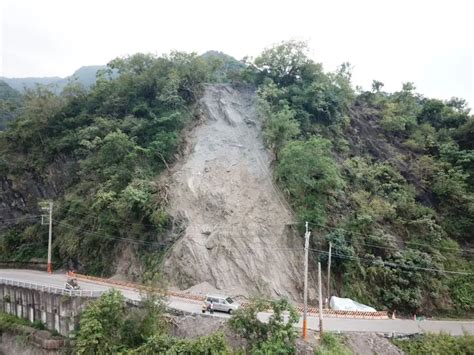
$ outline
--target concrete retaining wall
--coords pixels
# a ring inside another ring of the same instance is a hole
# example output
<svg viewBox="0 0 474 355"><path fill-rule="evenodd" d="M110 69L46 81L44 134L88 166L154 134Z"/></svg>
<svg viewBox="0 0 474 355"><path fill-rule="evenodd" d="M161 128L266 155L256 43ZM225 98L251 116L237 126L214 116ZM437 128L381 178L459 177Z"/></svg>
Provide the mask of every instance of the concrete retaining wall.
<svg viewBox="0 0 474 355"><path fill-rule="evenodd" d="M79 316L89 301L93 300L93 298L57 294L10 285L0 284L0 311L9 314L22 318L27 319L31 322L40 321L44 323L47 329L51 330L55 330L62 335L66 336L72 331L76 330L79 322Z"/></svg>

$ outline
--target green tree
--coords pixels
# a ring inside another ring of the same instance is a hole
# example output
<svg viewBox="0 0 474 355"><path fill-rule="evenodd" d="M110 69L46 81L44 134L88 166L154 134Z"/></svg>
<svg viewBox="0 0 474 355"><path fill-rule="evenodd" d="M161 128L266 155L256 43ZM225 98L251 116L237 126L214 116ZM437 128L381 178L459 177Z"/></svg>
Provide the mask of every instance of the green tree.
<svg viewBox="0 0 474 355"><path fill-rule="evenodd" d="M145 283L145 287L141 293L141 298L140 307L129 310L125 318L123 326L121 330L121 336L122 342L128 349L136 348L146 343L151 338L157 336L165 336L169 331L169 325L165 314L166 308L163 301L167 292L161 278L154 277L152 280Z"/></svg>
<svg viewBox="0 0 474 355"><path fill-rule="evenodd" d="M437 129L445 127L446 128L456 128L464 124L468 121L469 115L468 117L469 110L466 108L465 101L457 99L453 99L445 104L443 101L435 99L429 99L424 102L422 109L418 116L418 122L427 122L434 126Z"/></svg>
<svg viewBox="0 0 474 355"><path fill-rule="evenodd" d="M113 289L105 293L96 301L90 303L81 316L80 327L77 337L76 346L76 350L78 354L108 354L117 352L121 346L121 330L124 323L125 315L125 303L123 295L117 290Z"/></svg>
<svg viewBox="0 0 474 355"><path fill-rule="evenodd" d="M238 334L247 340L248 350L255 354L266 354L270 353L281 354L291 354L295 353L295 345L297 333L294 327L299 319L299 314L295 309L286 299L282 299L273 301L265 301L258 298L245 308L239 310L235 312L229 322L231 328ZM263 322L258 319L258 312L271 310L272 314L267 322ZM288 312L288 319L285 320L284 313Z"/></svg>
<svg viewBox="0 0 474 355"><path fill-rule="evenodd" d="M281 151L279 164L276 169L277 178L291 198L301 221L308 221L317 224L322 224L325 219L326 211L337 192L343 185L338 168L331 155L331 143L326 139L314 137L306 141L291 141Z"/></svg>
<svg viewBox="0 0 474 355"><path fill-rule="evenodd" d="M123 296L118 290L112 290L105 293L96 301L89 304L85 311L81 314L80 329L77 336L76 348L77 354L103 354L114 353L127 349L133 349L141 346L154 337L167 337L168 323L165 314L165 308L162 301L164 289L156 288L156 283L147 283L146 290L142 295L140 307L127 310Z"/></svg>
<svg viewBox="0 0 474 355"><path fill-rule="evenodd" d="M281 42L281 43L263 51L260 56L255 59L254 64L256 66L263 76L272 78L275 83L281 85L289 85L294 83L300 79L304 66L311 62L307 56L308 48L306 43L301 41L289 41L287 42Z"/></svg>
<svg viewBox="0 0 474 355"><path fill-rule="evenodd" d="M448 354L471 354L474 347L474 336L470 335L456 336L440 333L442 334L428 334L422 335L410 340L396 340L395 344L409 355Z"/></svg>
<svg viewBox="0 0 474 355"><path fill-rule="evenodd" d="M474 311L474 276L471 275L455 277L453 281L450 284L450 288L452 296L456 309L463 313L466 312L470 312Z"/></svg>
<svg viewBox="0 0 474 355"><path fill-rule="evenodd" d="M269 113L269 114L265 121L264 138L274 153L277 160L278 160L278 154L286 143L292 138L299 134L300 131L298 122L294 120L295 114L286 104L282 109L274 113Z"/></svg>
<svg viewBox="0 0 474 355"><path fill-rule="evenodd" d="M372 85L372 91L375 93L379 93L381 89L384 85L382 82L375 80L373 80Z"/></svg>
<svg viewBox="0 0 474 355"><path fill-rule="evenodd" d="M224 355L231 354L231 352L222 333L218 332L211 335L191 340L172 337L164 335L154 336L150 337L146 343L136 349L129 352L129 354L143 355L164 354L175 355L173 354L206 355Z"/></svg>
<svg viewBox="0 0 474 355"><path fill-rule="evenodd" d="M22 103L22 95L17 91L12 88L6 83L0 79L0 131L4 130L6 126L7 122L11 121L18 115L18 111Z"/></svg>
<svg viewBox="0 0 474 355"><path fill-rule="evenodd" d="M461 148L466 149L474 150L474 117L472 116L471 116L466 123L459 127L458 128L454 133L454 139L457 141Z"/></svg>
<svg viewBox="0 0 474 355"><path fill-rule="evenodd" d="M340 335L339 336L335 334L328 332L324 332L318 346L315 350L315 355L349 355L353 353L344 345Z"/></svg>
<svg viewBox="0 0 474 355"><path fill-rule="evenodd" d="M474 195L468 191L467 179L469 175L465 173L459 168L453 167L448 164L444 169L439 170L433 179L432 189L440 201L439 207L441 208L440 214L445 217L442 224L451 237L467 242L472 240L472 231L474 227Z"/></svg>
<svg viewBox="0 0 474 355"><path fill-rule="evenodd" d="M404 144L411 149L415 151L422 152L435 152L438 145L438 139L435 128L429 124L423 123L418 126L413 132L409 138Z"/></svg>

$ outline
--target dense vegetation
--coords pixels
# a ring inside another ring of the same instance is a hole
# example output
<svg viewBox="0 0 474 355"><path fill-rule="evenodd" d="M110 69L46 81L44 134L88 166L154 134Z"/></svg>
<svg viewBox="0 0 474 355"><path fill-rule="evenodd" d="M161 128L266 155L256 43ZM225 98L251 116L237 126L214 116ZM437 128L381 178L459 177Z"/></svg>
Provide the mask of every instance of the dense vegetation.
<svg viewBox="0 0 474 355"><path fill-rule="evenodd" d="M264 118L264 138L274 157L275 177L294 209L302 228L305 221L309 222L314 236L311 241L313 260L326 263L328 242L333 245L333 293L351 297L379 308L407 312L446 312L464 314L474 311L474 289L472 235L474 228L474 121L463 99L444 101L426 98L416 93L413 83L405 83L399 92L384 93L382 82L374 81L372 91L364 92L351 86L351 66L345 62L336 72L329 73L307 56L304 42L287 42L267 49L255 60L241 65L219 53L211 52L204 58L182 53L158 57L139 54L111 61L90 91L72 82L59 96L42 87L26 93L20 114L0 136L0 175L19 182L27 174L49 181L51 175L66 169L68 178L63 190L55 197L55 261L70 262L87 273L109 275L119 252L131 247L146 269L156 269L161 253L174 241L170 231L171 222L165 211L166 194L157 177L176 159L182 139L182 131L193 119L193 107L201 93L203 83L214 80L247 82L257 86L259 114ZM0 244L0 258L28 259L45 255L46 229L37 224L21 224L4 232Z"/></svg>
<svg viewBox="0 0 474 355"><path fill-rule="evenodd" d="M12 335L16 337L16 341L26 341L31 335L39 330L45 330L46 328L45 324L38 320L32 323L25 319L1 312L0 313L0 338L3 338L3 334ZM50 332L49 337L54 338L58 337L59 338L61 337L57 331L54 330Z"/></svg>
<svg viewBox="0 0 474 355"><path fill-rule="evenodd" d="M17 331L22 327L20 326L25 326L29 325L29 322L23 319L1 312L0 315L0 337L4 332L13 331Z"/></svg>
<svg viewBox="0 0 474 355"><path fill-rule="evenodd" d="M0 79L0 131L4 130L8 121L10 121L15 118L19 107L20 107L22 98L20 93L12 88L6 83Z"/></svg>
<svg viewBox="0 0 474 355"><path fill-rule="evenodd" d="M257 299L252 302L246 308L237 310L229 321L229 324L232 330L246 340L247 344L247 353L258 354L294 354L296 351L296 341L298 333L295 327L299 319L299 314L293 306L285 299L270 301ZM269 317L268 322L264 322L258 319L258 313L271 310L272 315ZM287 317L285 319L285 312Z"/></svg>
<svg viewBox="0 0 474 355"><path fill-rule="evenodd" d="M413 84L405 83L401 91L390 94L382 91L383 84L375 80L371 93L352 89L350 64L343 64L335 73L325 73L321 66L307 57L305 43L288 42L266 50L248 67L245 75L258 85L259 111L265 122L265 138L274 155L276 178L292 203L302 226L308 220L316 236L312 240L315 257L325 262L328 242L332 242L336 276L332 286L339 295L352 297L380 308L408 312L430 312L436 309L463 313L474 311L474 287L472 249L474 222L474 118L470 115L465 101L454 98L446 102L425 98L415 92ZM452 275L444 270L461 272Z"/></svg>
<svg viewBox="0 0 474 355"><path fill-rule="evenodd" d="M140 308L127 309L122 293L112 290L102 295L100 299L89 304L85 311L81 315L80 327L75 344L77 354L103 353L146 354L218 354L248 353L253 354L294 354L296 350L296 341L298 333L294 326L299 318L298 313L286 300L266 301L259 299L251 302L247 308L236 311L229 322L230 329L234 337L240 335L247 345L245 349L231 349L228 345L224 333L218 332L203 337L190 340L171 336L171 323L166 315L160 296L161 292L152 292L147 294ZM256 314L269 309L274 311L268 322L261 322ZM287 321L283 315L288 312Z"/></svg>
<svg viewBox="0 0 474 355"><path fill-rule="evenodd" d="M324 332L320 340L319 346L315 350L315 355L349 355L353 353L347 348L340 336L329 332Z"/></svg>
<svg viewBox="0 0 474 355"><path fill-rule="evenodd" d="M54 218L56 226L54 252L56 261L69 262L89 273L108 275L112 271L115 255L125 248L141 248L143 257L153 255L154 262L166 246L166 230L170 221L164 210L163 190L155 180L156 176L175 160L182 138L180 132L194 117L193 105L200 96L202 84L212 80L212 74L217 66L215 60L205 60L192 54L174 52L167 56L157 57L141 54L113 60L99 76L95 85L89 90L74 82L65 88L60 95L55 95L47 88L39 86L25 95L21 114L0 137L0 175L19 182L27 173L35 180L48 180L52 174L60 174L67 169L67 183L62 194L56 198ZM11 228L1 237L0 258L28 260L32 257L45 257L45 229L36 223L26 227ZM30 209L37 210L32 201L27 201Z"/></svg>
<svg viewBox="0 0 474 355"><path fill-rule="evenodd" d="M466 354L472 354L474 347L474 336L470 335L467 335L455 337L447 334L429 334L420 336L414 339L404 340L395 340L394 343L409 355L421 355L428 354L432 355L453 354L461 355Z"/></svg>

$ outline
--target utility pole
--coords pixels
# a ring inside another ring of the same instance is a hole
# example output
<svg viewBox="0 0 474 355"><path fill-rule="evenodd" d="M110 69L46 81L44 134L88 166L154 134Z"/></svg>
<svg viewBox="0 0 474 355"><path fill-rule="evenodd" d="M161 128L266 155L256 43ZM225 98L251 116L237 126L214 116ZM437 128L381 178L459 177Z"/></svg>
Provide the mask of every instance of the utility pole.
<svg viewBox="0 0 474 355"><path fill-rule="evenodd" d="M309 241L310 233L308 229L308 222L306 222L305 227L306 227L305 238L305 253L304 274L304 302L303 323L303 339L306 340L307 338L307 301L308 269L308 257Z"/></svg>
<svg viewBox="0 0 474 355"><path fill-rule="evenodd" d="M52 266L51 257L52 251L51 253L52 245L52 220L53 202L49 201L48 206L43 206L42 209L48 212L49 212L49 226L48 247L48 254L47 267L47 271L48 273L52 273Z"/></svg>
<svg viewBox="0 0 474 355"><path fill-rule="evenodd" d="M326 307L329 308L330 296L331 298L330 289L330 283L331 265L331 260L332 246L332 242L330 242L329 245L329 249L328 270L327 289L327 299L326 297L327 302Z"/></svg>
<svg viewBox="0 0 474 355"><path fill-rule="evenodd" d="M322 263L318 262L318 279L319 299L319 330L320 340L322 339L323 329L323 316L322 297L322 289L321 270L321 264Z"/></svg>

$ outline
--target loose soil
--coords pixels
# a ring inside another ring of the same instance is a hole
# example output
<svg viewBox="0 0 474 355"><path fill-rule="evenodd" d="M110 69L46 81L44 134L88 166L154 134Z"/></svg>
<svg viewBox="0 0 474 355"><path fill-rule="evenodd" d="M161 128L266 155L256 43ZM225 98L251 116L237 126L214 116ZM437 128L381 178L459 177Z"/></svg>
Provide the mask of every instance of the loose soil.
<svg viewBox="0 0 474 355"><path fill-rule="evenodd" d="M168 182L169 210L179 228L175 228L178 239L165 258L165 271L172 285L184 289L199 284L196 288L205 293L204 285L210 285L209 289L232 296L262 294L269 296L287 296L298 301L302 292L301 275L303 255L301 239L296 236L291 226L294 220L291 210L273 182L270 166L271 160L262 140L262 125L255 110L255 92L248 88L237 88L223 84L207 85L201 104L203 122L190 132L188 154L173 168Z"/></svg>

